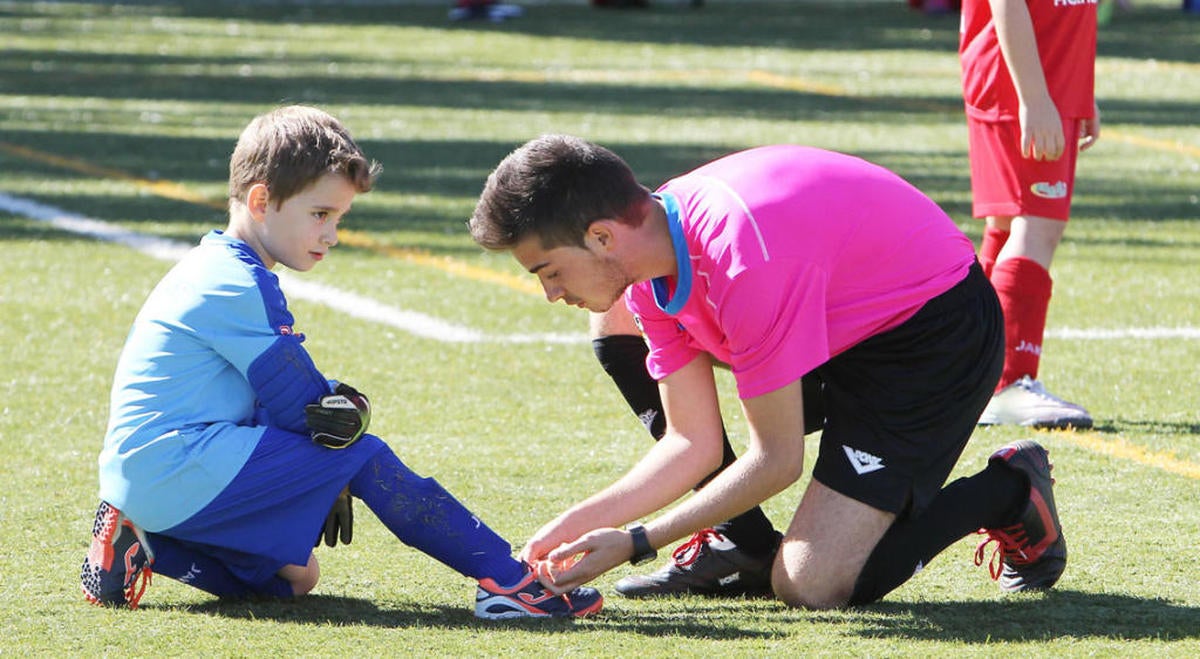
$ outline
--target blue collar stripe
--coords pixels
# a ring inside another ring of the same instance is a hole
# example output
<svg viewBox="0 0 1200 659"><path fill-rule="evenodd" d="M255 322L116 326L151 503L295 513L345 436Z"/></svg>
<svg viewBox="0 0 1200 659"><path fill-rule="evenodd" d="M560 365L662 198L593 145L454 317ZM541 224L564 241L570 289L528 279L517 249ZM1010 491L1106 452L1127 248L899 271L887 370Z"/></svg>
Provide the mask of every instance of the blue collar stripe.
<svg viewBox="0 0 1200 659"><path fill-rule="evenodd" d="M675 252L678 273L675 292L672 297L669 293L667 277L660 277L652 280L652 286L657 306L666 313L673 315L678 314L687 302L692 284L692 274L687 246L680 217L680 208L677 200L671 193L654 194L655 198L661 200L665 208L671 237Z"/></svg>

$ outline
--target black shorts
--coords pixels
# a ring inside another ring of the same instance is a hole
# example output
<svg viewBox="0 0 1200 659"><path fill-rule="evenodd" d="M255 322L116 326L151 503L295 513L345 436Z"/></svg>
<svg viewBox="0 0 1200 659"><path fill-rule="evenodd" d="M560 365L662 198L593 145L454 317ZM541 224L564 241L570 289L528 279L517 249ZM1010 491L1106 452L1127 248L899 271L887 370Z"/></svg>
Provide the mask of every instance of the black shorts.
<svg viewBox="0 0 1200 659"><path fill-rule="evenodd" d="M996 386L1004 363L1004 322L996 293L976 262L962 282L927 302L912 318L837 355L813 371L823 384L820 393L825 419L813 478L836 491L872 507L899 515L923 510L944 484L960 456Z"/></svg>

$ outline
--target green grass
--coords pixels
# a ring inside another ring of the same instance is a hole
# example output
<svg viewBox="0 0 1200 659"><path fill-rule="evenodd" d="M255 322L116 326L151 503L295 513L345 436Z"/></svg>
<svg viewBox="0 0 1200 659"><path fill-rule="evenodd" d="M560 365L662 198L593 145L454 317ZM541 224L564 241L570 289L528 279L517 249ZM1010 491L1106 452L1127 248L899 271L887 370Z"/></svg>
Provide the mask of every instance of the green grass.
<svg viewBox="0 0 1200 659"><path fill-rule="evenodd" d="M1200 338L1072 340L1063 331L1200 326L1200 23L1170 0L1139 0L1101 31L1097 86L1105 125L1100 144L1081 158L1074 217L1053 268L1056 286L1042 375L1052 390L1088 405L1098 420L1095 432L1037 434L1051 450L1072 561L1057 590L1046 594L1004 596L972 562L973 539L964 539L882 603L852 611L808 613L765 601L631 601L609 596L604 616L581 622L485 624L470 616L471 582L394 541L361 506L354 545L317 551L325 573L316 595L293 602L222 603L163 577L155 582L137 613L89 608L78 595L77 576L95 503L97 455L105 429L109 380L129 322L168 264L119 245L93 241L0 210L0 359L4 365L0 433L8 452L2 463L0 593L6 653L46 655L597 655L1145 655L1200 656L1200 485ZM773 142L801 142L855 153L893 168L932 194L974 239L957 74L955 18L920 16L898 1L767 3L713 0L700 12L660 3L648 12L597 11L578 3L531 6L526 18L500 25L446 23L446 3L139 2L0 2L0 194L27 198L145 233L188 242L221 225L227 158L240 129L252 116L283 102L315 103L341 116L386 171L376 191L360 199L347 224L358 234L305 278L496 335L529 332L583 333L580 312L544 303L508 256L481 253L462 225L488 172L513 147L542 132L570 132L604 143L626 156L648 186L732 149ZM311 300L295 300L292 307L318 365L372 395L374 427L414 469L435 477L517 545L560 509L614 479L645 450L648 441L583 344L447 344L344 315ZM966 451L959 473L976 471L992 447L1029 433L982 428ZM735 443L746 434L729 379L722 375L723 401ZM767 503L768 515L785 525L804 481ZM181 185L195 200L166 196L156 181ZM619 569L596 584L606 592L628 569ZM482 280L481 269L509 279Z"/></svg>

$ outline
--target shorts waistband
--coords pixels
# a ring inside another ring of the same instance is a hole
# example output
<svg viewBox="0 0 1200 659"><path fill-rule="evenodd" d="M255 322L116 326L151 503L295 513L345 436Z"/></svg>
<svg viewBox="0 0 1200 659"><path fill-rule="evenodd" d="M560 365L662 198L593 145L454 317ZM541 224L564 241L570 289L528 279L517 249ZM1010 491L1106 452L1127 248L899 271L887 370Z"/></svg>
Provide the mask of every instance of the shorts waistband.
<svg viewBox="0 0 1200 659"><path fill-rule="evenodd" d="M931 313L936 313L957 307L963 302L976 296L983 291L990 288L991 284L985 275L979 261L975 260L970 267L966 276L959 282L946 291L930 299L923 305L918 314Z"/></svg>

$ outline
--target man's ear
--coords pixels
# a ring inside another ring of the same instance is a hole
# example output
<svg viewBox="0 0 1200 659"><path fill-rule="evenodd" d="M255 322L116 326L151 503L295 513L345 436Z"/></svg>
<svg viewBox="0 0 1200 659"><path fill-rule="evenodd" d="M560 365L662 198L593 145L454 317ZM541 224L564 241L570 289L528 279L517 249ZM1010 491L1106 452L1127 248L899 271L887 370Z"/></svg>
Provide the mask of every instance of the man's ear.
<svg viewBox="0 0 1200 659"><path fill-rule="evenodd" d="M615 249L615 240L616 236L615 229L616 220L602 219L592 222L589 226L585 238L585 244L594 251L599 252L607 252Z"/></svg>
<svg viewBox="0 0 1200 659"><path fill-rule="evenodd" d="M270 199L268 187L263 183L256 183L247 190L245 198L245 202L252 219L258 222L264 221Z"/></svg>

